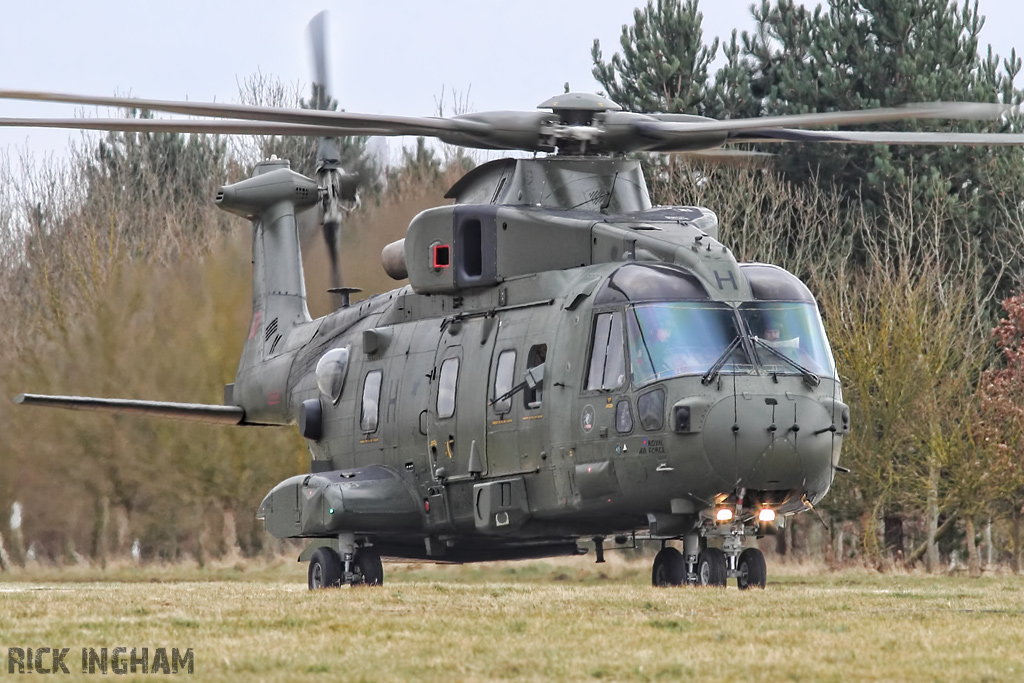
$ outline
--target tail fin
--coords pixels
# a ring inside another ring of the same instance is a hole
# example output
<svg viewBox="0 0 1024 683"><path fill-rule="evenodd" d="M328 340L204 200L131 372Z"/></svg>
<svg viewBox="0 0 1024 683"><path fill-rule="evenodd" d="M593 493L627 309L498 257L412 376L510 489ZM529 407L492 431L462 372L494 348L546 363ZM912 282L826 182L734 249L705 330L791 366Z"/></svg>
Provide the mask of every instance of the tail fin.
<svg viewBox="0 0 1024 683"><path fill-rule="evenodd" d="M280 424L290 422L285 393L291 356L284 353L291 333L311 320L308 312L300 249L295 218L296 210L313 206L319 200L316 182L291 170L287 161L273 159L258 164L249 179L222 187L215 201L220 208L252 220L253 228L253 306L252 321L240 360L231 400L244 409L247 423Z"/></svg>
<svg viewBox="0 0 1024 683"><path fill-rule="evenodd" d="M295 219L296 209L311 206L317 202L318 192L316 182L290 170L288 161L271 160L258 165L250 179L221 188L216 201L221 208L250 219L253 225L253 317L234 384L225 388L225 406L74 396L22 394L15 398L15 403L104 412L143 414L167 418L232 425L265 424L288 424L291 420L286 391L292 355L284 349L294 349L313 334L316 324L311 322L307 307L301 258Z"/></svg>

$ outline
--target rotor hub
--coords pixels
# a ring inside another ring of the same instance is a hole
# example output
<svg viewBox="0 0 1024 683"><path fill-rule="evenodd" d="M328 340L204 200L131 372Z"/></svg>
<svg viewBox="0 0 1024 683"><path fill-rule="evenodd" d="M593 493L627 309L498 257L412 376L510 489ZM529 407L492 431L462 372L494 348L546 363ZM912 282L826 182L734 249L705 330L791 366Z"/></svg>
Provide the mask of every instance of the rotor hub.
<svg viewBox="0 0 1024 683"><path fill-rule="evenodd" d="M550 110L558 117L558 122L552 122L541 127L541 139L553 148L557 148L559 154L582 155L593 152L593 145L602 138L601 114L611 111L621 111L621 106L606 97L590 93L566 93L541 102L536 108Z"/></svg>

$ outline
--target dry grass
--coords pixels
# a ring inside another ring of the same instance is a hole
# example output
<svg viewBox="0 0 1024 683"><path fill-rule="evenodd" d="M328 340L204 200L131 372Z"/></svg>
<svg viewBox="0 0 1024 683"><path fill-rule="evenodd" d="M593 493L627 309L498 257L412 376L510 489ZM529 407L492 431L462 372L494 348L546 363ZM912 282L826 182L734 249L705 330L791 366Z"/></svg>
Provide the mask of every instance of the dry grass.
<svg viewBox="0 0 1024 683"><path fill-rule="evenodd" d="M72 672L80 647L192 647L195 654L195 677L200 680L257 679L272 681L316 678L351 680L486 680L510 678L540 680L675 680L684 678L746 680L1012 680L1024 677L1022 578L1007 576L979 579L875 574L860 570L816 574L780 567L764 592L650 588L647 561L616 558L602 566L580 559L462 566L388 565L385 587L308 592L304 586L304 566L289 562L214 568L163 568L163 577L189 580L126 583L119 581L67 583L91 578L86 570L43 574L0 585L0 646L72 646ZM140 576L159 581L159 567L149 567ZM106 573L123 579L126 568Z"/></svg>

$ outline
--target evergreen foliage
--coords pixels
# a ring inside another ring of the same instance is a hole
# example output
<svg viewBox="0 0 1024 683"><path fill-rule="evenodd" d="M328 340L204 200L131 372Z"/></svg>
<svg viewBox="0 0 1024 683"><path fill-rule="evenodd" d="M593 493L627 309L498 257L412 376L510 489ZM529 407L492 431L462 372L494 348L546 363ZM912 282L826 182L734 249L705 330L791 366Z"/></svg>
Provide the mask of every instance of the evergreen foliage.
<svg viewBox="0 0 1024 683"><path fill-rule="evenodd" d="M724 48L725 63L709 82L707 70L720 42L704 43L697 0L650 0L646 8L635 10L634 26L623 26L621 54L604 63L598 41L593 45L594 76L621 105L635 111L690 112L725 118L861 109L934 101L979 101L1021 105L1024 93L1013 84L1023 64L1015 51L1004 61L990 51L979 57L979 33L984 22L976 2L965 1L962 7L946 0L832 0L811 10L791 0L763 0L751 8L756 25L753 33L734 34ZM1013 148L859 145L764 145L760 149L778 154L778 166L791 181L806 184L824 180L883 221L887 193L913 185L919 207L945 201L948 224L968 225L966 238L977 245L986 267L985 284L1004 296L1024 274L1024 237L1016 227L1024 188L1024 149ZM1021 118L1016 113L996 122L959 122L913 121L884 124L884 129L906 131L1021 132ZM951 258L959 246L946 244ZM866 258L862 248L853 255Z"/></svg>
<svg viewBox="0 0 1024 683"><path fill-rule="evenodd" d="M595 40L593 46L594 76L604 87L609 97L629 110L638 112L705 113L708 96L708 68L716 55L719 42L717 38L708 46L704 44L701 24L703 16L698 10L698 0L656 0L649 0L647 7L634 9L634 26L624 26L620 43L623 53L613 55L610 63L603 63L599 40Z"/></svg>

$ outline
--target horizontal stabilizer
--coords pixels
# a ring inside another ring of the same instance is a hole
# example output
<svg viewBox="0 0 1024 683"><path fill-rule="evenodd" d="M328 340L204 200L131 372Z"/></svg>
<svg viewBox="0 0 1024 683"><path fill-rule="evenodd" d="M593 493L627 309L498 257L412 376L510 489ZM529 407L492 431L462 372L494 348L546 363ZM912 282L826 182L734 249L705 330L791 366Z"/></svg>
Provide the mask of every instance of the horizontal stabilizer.
<svg viewBox="0 0 1024 683"><path fill-rule="evenodd" d="M240 425L246 415L241 407L203 404L70 396L61 396L26 394L21 394L13 400L18 404L54 407L77 410L137 414L188 421L228 425Z"/></svg>

